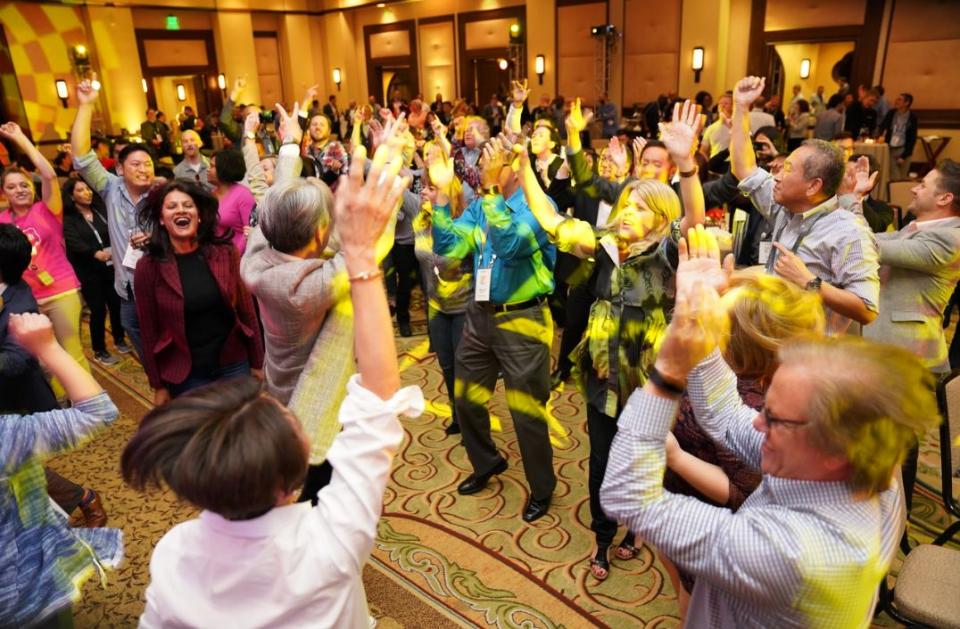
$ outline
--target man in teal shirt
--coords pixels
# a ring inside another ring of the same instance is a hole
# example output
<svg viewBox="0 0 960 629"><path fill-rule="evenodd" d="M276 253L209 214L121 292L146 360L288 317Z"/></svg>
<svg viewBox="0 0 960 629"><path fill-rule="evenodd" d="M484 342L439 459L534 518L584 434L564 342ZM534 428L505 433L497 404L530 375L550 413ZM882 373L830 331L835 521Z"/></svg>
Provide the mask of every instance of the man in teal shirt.
<svg viewBox="0 0 960 629"><path fill-rule="evenodd" d="M475 291L467 309L463 335L456 355L455 405L464 443L475 472L457 487L460 494L467 495L481 491L492 476L505 471L508 465L491 438L488 403L496 384L498 371L502 372L531 496L523 514L524 521L534 521L547 512L556 480L552 464L552 450L546 420L546 405L550 394L549 373L553 325L546 299L554 289L553 270L557 253L529 208L512 165L514 155L494 140L485 147L481 160L482 187L480 196L456 219L451 218L448 206L434 208L433 232L434 250L439 255L463 258L472 254L474 258Z"/></svg>

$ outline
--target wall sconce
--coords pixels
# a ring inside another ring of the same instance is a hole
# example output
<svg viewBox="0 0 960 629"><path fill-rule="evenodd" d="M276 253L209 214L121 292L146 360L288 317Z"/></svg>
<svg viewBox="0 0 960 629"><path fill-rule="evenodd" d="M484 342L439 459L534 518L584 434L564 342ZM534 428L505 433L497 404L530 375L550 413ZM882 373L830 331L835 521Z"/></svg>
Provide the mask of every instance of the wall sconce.
<svg viewBox="0 0 960 629"><path fill-rule="evenodd" d="M535 58L535 72L538 76L540 86L543 85L543 79L545 71L545 56L541 54L537 54Z"/></svg>
<svg viewBox="0 0 960 629"><path fill-rule="evenodd" d="M811 66L811 62L809 58L805 58L801 60L800 69L800 79L808 79L810 75Z"/></svg>
<svg viewBox="0 0 960 629"><path fill-rule="evenodd" d="M100 81L95 78L91 81L91 86L93 90L98 91L101 89L102 85Z"/></svg>
<svg viewBox="0 0 960 629"><path fill-rule="evenodd" d="M185 86L181 83L176 84L176 92L178 101L182 102L186 100L186 93Z"/></svg>
<svg viewBox="0 0 960 629"><path fill-rule="evenodd" d="M704 65L704 47L695 47L693 50L691 67L695 73L695 83L700 83L700 75Z"/></svg>
<svg viewBox="0 0 960 629"><path fill-rule="evenodd" d="M67 82L62 79L57 79L55 83L57 95L65 109L68 105L68 89Z"/></svg>
<svg viewBox="0 0 960 629"><path fill-rule="evenodd" d="M219 73L217 77L217 84L220 90L225 90L226 88L226 81L225 76L223 73Z"/></svg>
<svg viewBox="0 0 960 629"><path fill-rule="evenodd" d="M146 79L142 77L141 82L142 88L144 93L148 93L148 83Z"/></svg>
<svg viewBox="0 0 960 629"><path fill-rule="evenodd" d="M337 67L333 69L333 81L337 85L338 93L341 89L342 75L341 68Z"/></svg>

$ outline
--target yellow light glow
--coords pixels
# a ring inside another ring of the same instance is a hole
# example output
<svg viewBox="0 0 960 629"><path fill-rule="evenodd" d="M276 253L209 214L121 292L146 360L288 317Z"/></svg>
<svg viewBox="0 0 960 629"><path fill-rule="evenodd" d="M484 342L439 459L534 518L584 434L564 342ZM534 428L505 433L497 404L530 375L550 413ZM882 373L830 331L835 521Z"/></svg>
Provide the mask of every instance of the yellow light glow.
<svg viewBox="0 0 960 629"><path fill-rule="evenodd" d="M148 84L145 78L142 78L141 81L142 88L144 93L148 93Z"/></svg>
<svg viewBox="0 0 960 629"><path fill-rule="evenodd" d="M811 62L809 58L805 58L801 60L800 69L800 78L805 79L809 78L810 74L811 66Z"/></svg>
<svg viewBox="0 0 960 629"><path fill-rule="evenodd" d="M535 59L535 73L539 75L544 74L545 70L545 55L537 55Z"/></svg>
<svg viewBox="0 0 960 629"><path fill-rule="evenodd" d="M226 79L224 74L220 73L217 78L217 83L218 87L222 90L226 89Z"/></svg>
<svg viewBox="0 0 960 629"><path fill-rule="evenodd" d="M515 36L519 34L520 28L519 24L517 23L512 23L510 27L510 33Z"/></svg>
<svg viewBox="0 0 960 629"><path fill-rule="evenodd" d="M704 66L704 49L701 47L696 47L693 49L692 62L692 69L696 71L702 70Z"/></svg>
<svg viewBox="0 0 960 629"><path fill-rule="evenodd" d="M177 97L179 101L186 101L186 92L185 87L182 83L176 85L176 89Z"/></svg>
<svg viewBox="0 0 960 629"><path fill-rule="evenodd" d="M498 67L502 70L506 70L509 66L509 62L504 58L500 58L499 60L498 58Z"/></svg>
<svg viewBox="0 0 960 629"><path fill-rule="evenodd" d="M65 80L59 79L61 80L56 80L56 89L58 97L65 100L68 96L68 91L67 84Z"/></svg>
<svg viewBox="0 0 960 629"><path fill-rule="evenodd" d="M75 52L77 56L82 57L86 55L87 54L87 50L85 46L81 44L75 47Z"/></svg>
<svg viewBox="0 0 960 629"><path fill-rule="evenodd" d="M342 73L340 68L333 68L333 82L336 84L340 84L342 81Z"/></svg>

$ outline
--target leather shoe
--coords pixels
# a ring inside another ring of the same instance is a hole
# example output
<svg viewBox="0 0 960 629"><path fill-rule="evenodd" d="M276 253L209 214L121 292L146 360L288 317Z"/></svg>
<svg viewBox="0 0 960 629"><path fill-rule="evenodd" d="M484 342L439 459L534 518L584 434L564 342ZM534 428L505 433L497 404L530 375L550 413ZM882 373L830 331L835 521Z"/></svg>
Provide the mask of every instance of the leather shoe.
<svg viewBox="0 0 960 629"><path fill-rule="evenodd" d="M551 500L550 495L548 497L542 500L531 498L528 502L523 514L522 519L527 522L533 522L546 514L549 508Z"/></svg>
<svg viewBox="0 0 960 629"><path fill-rule="evenodd" d="M474 494L480 491L485 487L492 476L505 472L507 469L507 463L505 459L501 458L500 462L484 474L471 474L468 478L458 485L457 492L462 495L469 495Z"/></svg>
<svg viewBox="0 0 960 629"><path fill-rule="evenodd" d="M412 331L411 326L409 322L399 322L398 326L401 337L408 337L412 336Z"/></svg>
<svg viewBox="0 0 960 629"><path fill-rule="evenodd" d="M570 377L570 373L564 370L557 368L551 375L551 390L558 388L563 384L568 381Z"/></svg>
<svg viewBox="0 0 960 629"><path fill-rule="evenodd" d="M451 421L451 423L446 427L444 431L446 435L452 435L461 434L461 429L457 421Z"/></svg>

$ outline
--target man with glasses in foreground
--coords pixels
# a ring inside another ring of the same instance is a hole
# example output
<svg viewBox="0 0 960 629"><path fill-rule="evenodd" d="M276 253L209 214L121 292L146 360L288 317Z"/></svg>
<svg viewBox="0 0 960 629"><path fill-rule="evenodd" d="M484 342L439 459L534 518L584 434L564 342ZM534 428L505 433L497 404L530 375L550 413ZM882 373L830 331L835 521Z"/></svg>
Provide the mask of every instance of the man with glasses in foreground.
<svg viewBox="0 0 960 629"><path fill-rule="evenodd" d="M850 337L795 340L780 349L780 368L775 372L760 413L744 405L738 395L736 378L717 350L730 324L716 292L727 287L729 273L721 270L716 242L698 233L680 247L675 314L646 386L634 393L620 417L601 494L604 509L696 578L686 626L759 627L814 626L869 627L878 585L887 572L903 530L904 505L898 468L913 439L937 423L930 372L907 350ZM761 484L736 512L663 491L664 443L685 388L699 423L709 435L763 474Z"/></svg>

